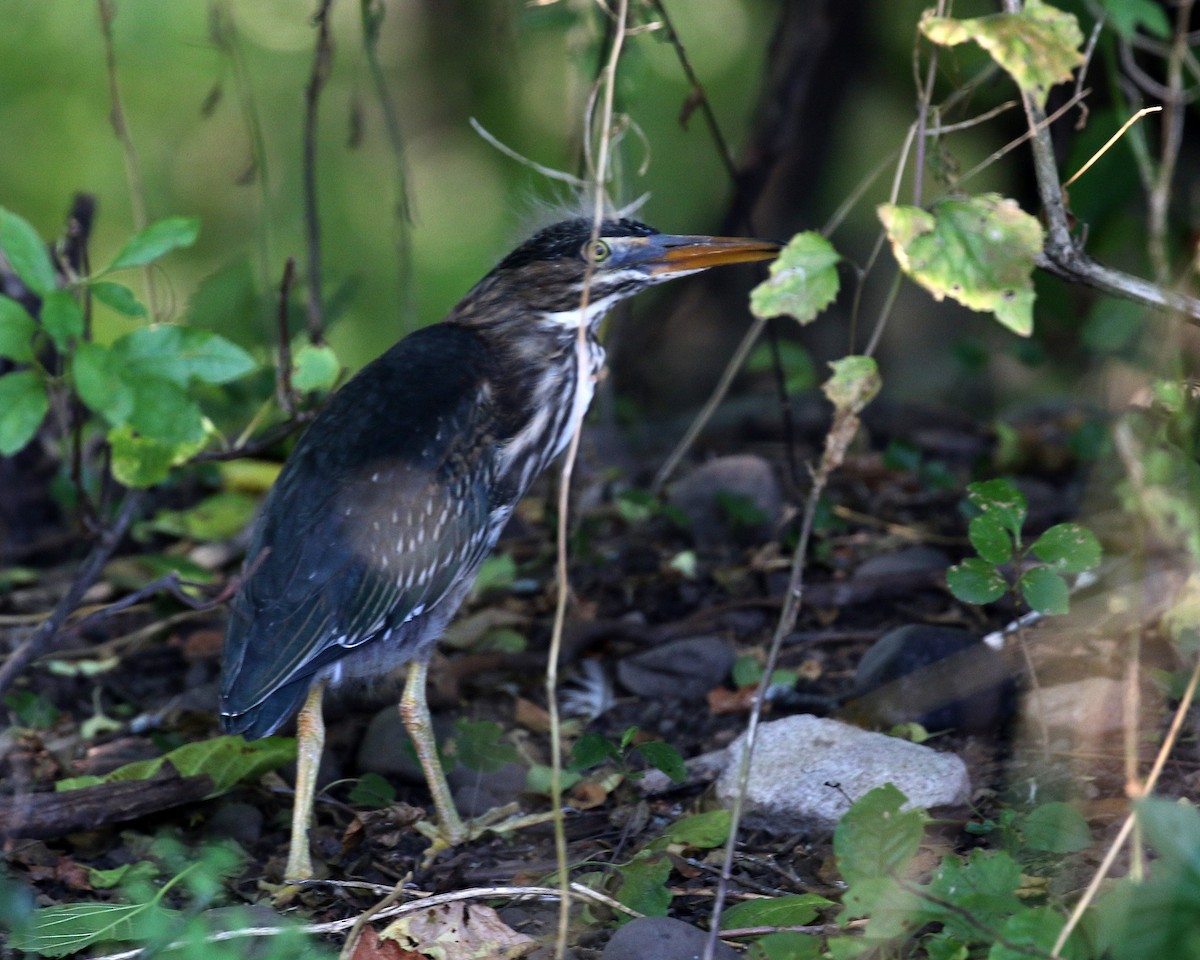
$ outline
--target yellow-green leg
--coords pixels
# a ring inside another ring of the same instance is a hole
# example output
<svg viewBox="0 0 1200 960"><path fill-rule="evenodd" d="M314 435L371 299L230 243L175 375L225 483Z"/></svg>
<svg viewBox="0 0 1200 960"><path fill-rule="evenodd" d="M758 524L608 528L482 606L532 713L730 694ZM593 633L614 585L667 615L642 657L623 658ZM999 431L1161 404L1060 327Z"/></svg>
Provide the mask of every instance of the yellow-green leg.
<svg viewBox="0 0 1200 960"><path fill-rule="evenodd" d="M433 800L437 818L436 833L434 837L436 849L444 849L457 845L469 838L468 830L457 811L438 754L426 697L428 660L419 659L411 662L399 709L403 723L413 743Z"/></svg>
<svg viewBox="0 0 1200 960"><path fill-rule="evenodd" d="M297 771L289 852L284 878L286 881L307 880L313 876L308 833L311 823L316 778L325 740L325 729L322 710L322 700L326 682L321 679L313 684L297 718Z"/></svg>

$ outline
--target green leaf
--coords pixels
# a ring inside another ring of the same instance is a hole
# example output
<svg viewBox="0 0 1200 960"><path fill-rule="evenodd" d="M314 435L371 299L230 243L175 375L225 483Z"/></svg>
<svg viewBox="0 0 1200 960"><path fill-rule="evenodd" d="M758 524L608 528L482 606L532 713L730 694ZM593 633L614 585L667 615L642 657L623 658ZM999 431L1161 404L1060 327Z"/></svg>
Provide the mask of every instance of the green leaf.
<svg viewBox="0 0 1200 960"><path fill-rule="evenodd" d="M0 296L0 357L6 357L18 363L28 363L34 359L32 339L37 329L36 322L20 303L5 296Z"/></svg>
<svg viewBox="0 0 1200 960"><path fill-rule="evenodd" d="M166 218L150 225L130 238L123 247L114 260L104 272L145 265L154 261L173 249L189 247L195 242L199 231L199 218L174 216Z"/></svg>
<svg viewBox="0 0 1200 960"><path fill-rule="evenodd" d="M980 557L988 563L997 565L1007 563L1012 559L1013 547L1012 539L1002 523L994 514L982 514L969 521L969 538Z"/></svg>
<svg viewBox="0 0 1200 960"><path fill-rule="evenodd" d="M1035 956L1049 956L1066 922L1066 917L1050 908L1045 906L1023 909L1012 915L1000 930L1000 936L992 946L988 954L988 960L1027 960ZM1096 956L1081 940L1076 931L1068 940L1064 948L1053 956L1069 960L1082 960ZM1142 954L1146 958L1152 954Z"/></svg>
<svg viewBox="0 0 1200 960"><path fill-rule="evenodd" d="M193 379L212 384L222 384L238 378L253 370L257 365L248 352L215 333L171 324L156 324L136 330L117 340L112 347L114 353L121 359L132 378L150 375L169 380L184 387Z"/></svg>
<svg viewBox="0 0 1200 960"><path fill-rule="evenodd" d="M4 696L4 705L15 714L19 724L34 729L48 729L54 725L60 715L60 711L43 695L30 690L20 689L11 691Z"/></svg>
<svg viewBox="0 0 1200 960"><path fill-rule="evenodd" d="M160 872L158 865L148 860L139 860L129 863L123 864L113 869L103 870L88 868L88 882L96 889L112 889L126 883L134 883L150 881L156 879Z"/></svg>
<svg viewBox="0 0 1200 960"><path fill-rule="evenodd" d="M108 439L112 452L112 471L115 478L124 485L139 488L152 486L166 479L172 467L186 461L204 445L204 438L193 443L173 444L166 443L136 434L130 426L124 425L109 430Z"/></svg>
<svg viewBox="0 0 1200 960"><path fill-rule="evenodd" d="M1124 40L1132 40L1139 28L1152 36L1165 40L1169 39L1171 31L1170 22L1162 6L1152 0L1100 0L1100 4L1107 16L1107 25L1112 27Z"/></svg>
<svg viewBox="0 0 1200 960"><path fill-rule="evenodd" d="M1022 832L1025 846L1033 850L1055 853L1073 853L1092 847L1093 839L1086 820L1075 807L1067 803L1055 801L1039 805L1023 819Z"/></svg>
<svg viewBox="0 0 1200 960"><path fill-rule="evenodd" d="M30 291L42 297L54 290L57 284L57 275L45 244L30 223L18 215L0 206L0 249L21 281Z"/></svg>
<svg viewBox="0 0 1200 960"><path fill-rule="evenodd" d="M1047 567L1034 567L1023 574L1018 581L1017 588L1032 609L1046 615L1063 615L1069 612L1069 589L1065 579Z"/></svg>
<svg viewBox="0 0 1200 960"><path fill-rule="evenodd" d="M868 792L851 806L835 829L834 848L840 872L847 883L852 884L865 880L889 877L902 871L916 853L923 835L927 815L922 809L900 810L908 798L896 787L889 782Z"/></svg>
<svg viewBox="0 0 1200 960"><path fill-rule="evenodd" d="M627 864L616 868L622 882L616 896L619 901L632 909L649 916L666 916L673 895L665 886L671 872L671 862L666 856L640 855Z"/></svg>
<svg viewBox="0 0 1200 960"><path fill-rule="evenodd" d="M115 904L91 902L48 907L35 911L28 929L14 932L8 946L15 950L21 950L54 958L69 956L95 944L111 942L132 942L152 940L160 936L184 916L178 911L165 909L154 900L136 904Z"/></svg>
<svg viewBox="0 0 1200 960"><path fill-rule="evenodd" d="M203 415L198 405L188 394L184 388L169 380L154 376L141 376L128 381L134 396L134 405L127 423L146 438L174 446L192 444L203 440L205 427Z"/></svg>
<svg viewBox="0 0 1200 960"><path fill-rule="evenodd" d="M791 394L811 389L818 384L818 376L816 367L810 353L800 344L791 340L779 340L777 346L784 377L786 393ZM751 353L746 362L746 370L753 373L768 374L773 373L775 366L775 350L771 343L760 343Z"/></svg>
<svg viewBox="0 0 1200 960"><path fill-rule="evenodd" d="M247 743L241 736L223 736L187 744L161 757L127 764L103 776L88 776L64 779L55 783L56 791L63 792L103 783L145 780L153 778L165 763L170 763L182 777L207 775L213 780L213 788L206 798L215 797L227 792L243 780L254 780L266 773L294 760L296 755L296 740L290 737L269 737Z"/></svg>
<svg viewBox="0 0 1200 960"><path fill-rule="evenodd" d="M305 344L294 355L291 381L294 389L301 392L330 390L335 385L342 372L341 364L332 348L322 345Z"/></svg>
<svg viewBox="0 0 1200 960"><path fill-rule="evenodd" d="M1135 802L1135 810L1139 823L1145 831L1147 839L1162 859L1183 868L1191 874L1193 884L1200 890L1200 812L1194 804L1186 800L1172 800L1160 797L1150 797Z"/></svg>
<svg viewBox="0 0 1200 960"><path fill-rule="evenodd" d="M912 206L880 205L877 213L886 230L896 259L903 271L940 301L947 295L970 309L992 313L1002 324L1022 337L1032 333L1034 293L1032 279L1034 259L1043 247L1043 231L1038 221L1013 202L996 194L985 194L963 199L945 199L934 205L930 213Z"/></svg>
<svg viewBox="0 0 1200 960"><path fill-rule="evenodd" d="M824 954L823 938L794 931L786 931L766 935L753 942L747 955L748 960L819 960Z"/></svg>
<svg viewBox="0 0 1200 960"><path fill-rule="evenodd" d="M647 741L637 745L637 750L649 764L663 773L674 783L683 783L687 778L684 762L678 750L673 746L662 741Z"/></svg>
<svg viewBox="0 0 1200 960"><path fill-rule="evenodd" d="M784 931L763 936L752 942L747 956L748 960L817 960L824 956L824 938L794 931Z"/></svg>
<svg viewBox="0 0 1200 960"><path fill-rule="evenodd" d="M962 602L980 605L993 602L1005 594L1008 585L995 566L980 558L968 558L958 565L950 567L947 573L947 584L952 594Z"/></svg>
<svg viewBox="0 0 1200 960"><path fill-rule="evenodd" d="M104 417L113 427L126 424L134 406L133 390L123 377L123 369L121 361L108 347L91 342L79 342L76 347L71 366L76 391L87 406Z"/></svg>
<svg viewBox="0 0 1200 960"><path fill-rule="evenodd" d="M663 835L670 843L679 843L704 849L710 849L724 844L728 838L731 825L731 813L724 809L716 809L680 819L668 826Z"/></svg>
<svg viewBox="0 0 1200 960"><path fill-rule="evenodd" d="M349 793L349 801L353 804L378 809L386 808L396 800L396 791L388 781L376 772L367 772L358 781Z"/></svg>
<svg viewBox="0 0 1200 960"><path fill-rule="evenodd" d="M71 342L82 336L84 329L84 316L73 296L68 290L54 290L44 297L40 314L42 325L58 349L65 352L70 348Z"/></svg>
<svg viewBox="0 0 1200 960"><path fill-rule="evenodd" d="M145 525L145 529L166 534L172 536L204 541L223 541L232 538L248 526L259 504L259 499L252 495L235 491L223 491L212 495L186 510L162 510Z"/></svg>
<svg viewBox="0 0 1200 960"><path fill-rule="evenodd" d="M811 924L823 909L832 905L832 901L815 894L798 894L743 901L726 909L721 917L721 929L726 930L764 926L785 927Z"/></svg>
<svg viewBox="0 0 1200 960"><path fill-rule="evenodd" d="M487 773L495 772L508 764L518 763L520 758L515 748L504 739L504 729L497 723L488 721L476 722L460 719L455 724L455 756L462 765L471 770Z"/></svg>
<svg viewBox="0 0 1200 960"><path fill-rule="evenodd" d="M1033 554L1059 572L1079 573L1093 568L1099 564L1102 554L1101 546L1094 533L1079 524L1063 523L1052 527L1045 531L1032 546Z"/></svg>
<svg viewBox="0 0 1200 960"><path fill-rule="evenodd" d="M969 502L983 513L994 517L1000 521L1008 531L1017 545L1021 544L1021 533L1027 514L1027 501L1024 495L1008 481L1002 479L971 483L967 488Z"/></svg>
<svg viewBox="0 0 1200 960"><path fill-rule="evenodd" d="M803 324L811 322L837 297L839 282L836 266L841 258L828 240L814 231L795 235L770 266L770 277L752 290L750 301L752 312L763 319L786 314Z"/></svg>
<svg viewBox="0 0 1200 960"><path fill-rule="evenodd" d="M620 751L612 741L597 732L586 732L575 742L566 767L573 771L583 771L620 757Z"/></svg>
<svg viewBox="0 0 1200 960"><path fill-rule="evenodd" d="M11 456L23 448L33 438L48 412L49 404L45 386L40 377L32 370L21 370L0 375L0 455Z"/></svg>
<svg viewBox="0 0 1200 960"><path fill-rule="evenodd" d="M91 293L96 300L113 310L125 316L137 318L148 316L148 310L136 297L130 288L122 284L108 281L93 281L88 286Z"/></svg>
<svg viewBox="0 0 1200 960"><path fill-rule="evenodd" d="M1071 78L1072 71L1084 62L1081 50L1083 39L1076 17L1038 0L1027 0L1020 14L1001 13L963 20L925 15L919 29L933 42L947 47L974 40L1015 80L1021 89L1034 95L1040 106L1044 107L1050 87Z"/></svg>
<svg viewBox="0 0 1200 960"><path fill-rule="evenodd" d="M1023 906L1015 893L1021 884L1021 871L1017 863L1006 853L974 849L965 862L953 856L944 858L930 880L929 891L933 898L953 904L958 910L951 910L929 899L924 902L920 923L940 922L949 935L965 942L979 941L979 924L996 929Z"/></svg>
<svg viewBox="0 0 1200 960"><path fill-rule="evenodd" d="M515 581L517 572L515 560L509 554L499 553L488 557L481 566L471 589L473 596L479 596L489 590L504 590L510 588Z"/></svg>
<svg viewBox="0 0 1200 960"><path fill-rule="evenodd" d="M838 412L846 411L856 415L875 397L881 386L877 365L873 358L859 355L849 355L828 363L834 374L822 385L822 390Z"/></svg>

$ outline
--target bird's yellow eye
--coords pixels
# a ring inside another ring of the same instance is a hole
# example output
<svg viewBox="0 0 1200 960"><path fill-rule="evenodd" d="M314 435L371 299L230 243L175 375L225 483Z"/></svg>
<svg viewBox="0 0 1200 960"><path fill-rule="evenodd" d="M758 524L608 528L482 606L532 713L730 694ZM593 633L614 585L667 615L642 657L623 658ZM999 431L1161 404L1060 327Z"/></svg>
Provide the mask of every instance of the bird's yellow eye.
<svg viewBox="0 0 1200 960"><path fill-rule="evenodd" d="M584 259L597 263L605 262L611 255L612 251L610 246L604 240L596 240L585 243L582 251Z"/></svg>

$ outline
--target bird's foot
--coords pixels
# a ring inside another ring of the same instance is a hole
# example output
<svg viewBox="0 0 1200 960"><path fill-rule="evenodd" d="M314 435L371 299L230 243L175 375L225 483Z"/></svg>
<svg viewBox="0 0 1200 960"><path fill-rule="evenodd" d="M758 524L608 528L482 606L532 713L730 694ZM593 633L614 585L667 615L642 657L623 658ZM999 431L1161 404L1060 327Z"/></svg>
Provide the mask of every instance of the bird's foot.
<svg viewBox="0 0 1200 960"><path fill-rule="evenodd" d="M464 821L458 815L435 824L428 821L420 821L414 825L416 830L431 841L430 847L426 850L423 865L427 867L439 853L479 837L488 832L503 833L547 822L553 819L553 811L533 814L519 814L520 804L513 803L487 811L479 817Z"/></svg>

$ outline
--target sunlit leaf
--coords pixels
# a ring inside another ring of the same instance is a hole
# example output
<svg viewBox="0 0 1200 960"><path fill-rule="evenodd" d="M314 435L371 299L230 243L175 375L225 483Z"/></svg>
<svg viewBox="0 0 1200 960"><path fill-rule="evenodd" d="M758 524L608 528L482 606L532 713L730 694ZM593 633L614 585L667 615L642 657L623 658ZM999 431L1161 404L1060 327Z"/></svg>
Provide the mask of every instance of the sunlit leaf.
<svg viewBox="0 0 1200 960"><path fill-rule="evenodd" d="M1027 0L1020 13L999 13L964 20L926 15L921 22L921 31L934 43L949 46L974 40L1003 68L1008 72L1023 90L1032 94L1043 108L1051 86L1070 79L1074 69L1083 63L1083 37L1076 17L1039 0Z"/></svg>
<svg viewBox="0 0 1200 960"><path fill-rule="evenodd" d="M34 359L32 340L37 328L36 322L20 303L5 296L0 296L0 357L5 357L19 363L27 363Z"/></svg>
<svg viewBox="0 0 1200 960"><path fill-rule="evenodd" d="M670 842L684 844L705 849L710 849L721 845L727 840L731 826L731 813L725 809L715 809L683 818L672 823L664 832L664 837Z"/></svg>
<svg viewBox="0 0 1200 960"><path fill-rule="evenodd" d="M28 370L0 374L0 455L9 456L22 449L35 435L50 407L45 385L35 372Z"/></svg>
<svg viewBox="0 0 1200 960"><path fill-rule="evenodd" d="M153 778L165 763L170 763L182 777L206 775L212 779L214 789L206 796L214 797L226 792L243 780L253 780L295 759L297 742L292 737L269 737L249 742L238 736L223 736L187 744L161 757L127 764L103 776L85 776L60 780L54 785L59 792L82 788L100 783L135 781Z"/></svg>
<svg viewBox="0 0 1200 960"><path fill-rule="evenodd" d="M146 265L156 260L171 250L191 246L197 238L200 224L198 218L174 216L166 218L150 225L130 238L107 269L109 271Z"/></svg>
<svg viewBox="0 0 1200 960"><path fill-rule="evenodd" d="M27 220L0 206L0 249L23 284L32 292L43 297L56 288L57 278L53 263L42 239Z"/></svg>
<svg viewBox="0 0 1200 960"><path fill-rule="evenodd" d="M155 515L144 528L173 536L205 541L223 541L235 536L249 524L259 503L258 498L249 494L231 490L217 493L184 510L164 510Z"/></svg>
<svg viewBox="0 0 1200 960"><path fill-rule="evenodd" d="M851 355L829 362L834 374L821 386L824 394L833 404L836 410L857 414L875 397L881 386L877 365L873 358L859 355Z"/></svg>
<svg viewBox="0 0 1200 960"><path fill-rule="evenodd" d="M1009 586L994 565L978 557L964 559L961 564L950 567L947 571L947 584L952 594L960 601L978 605L992 602L1003 596Z"/></svg>
<svg viewBox="0 0 1200 960"><path fill-rule="evenodd" d="M115 478L126 486L143 488L162 482L169 474L172 467L186 461L204 445L204 438L192 443L170 444L136 434L127 424L109 430L108 438L112 453L112 471Z"/></svg>
<svg viewBox="0 0 1200 960"><path fill-rule="evenodd" d="M783 315L791 316L802 324L811 323L836 297L840 286L836 266L841 258L828 240L813 231L795 235L770 266L770 276L751 291L751 310L757 316L766 318Z"/></svg>
<svg viewBox="0 0 1200 960"><path fill-rule="evenodd" d="M1069 589L1065 579L1047 567L1034 567L1023 574L1018 581L1018 588L1025 600L1033 610L1048 615L1062 615L1069 612Z"/></svg>
<svg viewBox="0 0 1200 960"><path fill-rule="evenodd" d="M332 348L322 345L305 344L296 353L293 360L292 385L294 389L303 392L331 389L336 383L342 371L341 364Z"/></svg>
<svg viewBox="0 0 1200 960"><path fill-rule="evenodd" d="M877 211L885 227L896 259L902 270L939 300L948 296L972 310L991 312L1003 325L1023 337L1032 333L1034 293L1032 279L1035 256L1042 250L1043 231L1038 221L1013 202L996 194L984 194L969 198L940 200L929 212L916 207L881 204Z"/></svg>
<svg viewBox="0 0 1200 960"><path fill-rule="evenodd" d="M65 290L55 290L46 295L43 300L40 314L42 325L60 351L68 351L71 341L82 336L84 329L84 318L81 310L71 293Z"/></svg>

